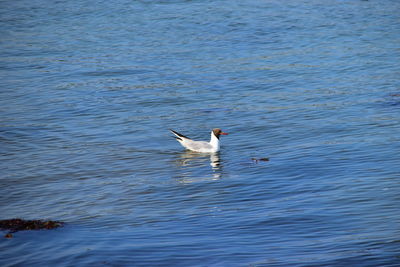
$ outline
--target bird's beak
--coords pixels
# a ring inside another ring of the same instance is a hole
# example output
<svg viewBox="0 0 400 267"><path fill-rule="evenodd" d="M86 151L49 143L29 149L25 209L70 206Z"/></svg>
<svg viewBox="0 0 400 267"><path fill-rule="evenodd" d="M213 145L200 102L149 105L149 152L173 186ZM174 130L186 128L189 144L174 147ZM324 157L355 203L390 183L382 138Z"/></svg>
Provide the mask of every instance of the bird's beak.
<svg viewBox="0 0 400 267"><path fill-rule="evenodd" d="M228 135L228 133L224 132L221 131L220 134L223 135Z"/></svg>

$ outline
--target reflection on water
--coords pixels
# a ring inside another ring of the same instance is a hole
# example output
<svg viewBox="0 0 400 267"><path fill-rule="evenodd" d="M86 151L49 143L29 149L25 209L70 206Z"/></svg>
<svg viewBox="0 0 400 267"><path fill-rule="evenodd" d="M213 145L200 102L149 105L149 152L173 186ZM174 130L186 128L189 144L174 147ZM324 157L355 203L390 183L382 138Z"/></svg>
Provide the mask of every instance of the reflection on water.
<svg viewBox="0 0 400 267"><path fill-rule="evenodd" d="M177 153L178 157L175 162L180 168L182 172L179 180L185 183L192 182L194 181L193 177L197 177L196 180L218 180L222 178L222 166L220 157L220 153L200 153L186 150L178 154ZM200 169L202 171L198 174L194 173L199 171ZM212 168L207 167L208 165Z"/></svg>
<svg viewBox="0 0 400 267"><path fill-rule="evenodd" d="M220 158L218 153L214 153L210 154L210 164L214 170L219 169L220 169L221 165L221 163Z"/></svg>

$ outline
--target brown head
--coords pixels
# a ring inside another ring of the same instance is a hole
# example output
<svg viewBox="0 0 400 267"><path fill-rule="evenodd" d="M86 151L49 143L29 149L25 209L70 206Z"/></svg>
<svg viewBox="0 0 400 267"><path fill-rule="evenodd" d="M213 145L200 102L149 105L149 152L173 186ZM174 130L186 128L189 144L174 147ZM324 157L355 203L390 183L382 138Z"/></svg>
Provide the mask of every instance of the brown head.
<svg viewBox="0 0 400 267"><path fill-rule="evenodd" d="M213 129L212 131L217 138L219 139L220 135L228 135L228 133L222 132L222 130L218 128Z"/></svg>

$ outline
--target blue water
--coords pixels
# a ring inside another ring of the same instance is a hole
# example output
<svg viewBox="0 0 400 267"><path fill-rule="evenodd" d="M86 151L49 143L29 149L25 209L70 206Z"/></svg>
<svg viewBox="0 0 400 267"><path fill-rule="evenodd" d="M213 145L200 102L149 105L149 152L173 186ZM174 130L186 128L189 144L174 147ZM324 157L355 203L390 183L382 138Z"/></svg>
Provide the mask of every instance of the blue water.
<svg viewBox="0 0 400 267"><path fill-rule="evenodd" d="M87 1L3 0L0 4L0 218L49 219L67 222L65 227L49 231L24 231L15 233L12 239L0 238L0 266L400 266L400 2L395 0L301 1L255 0L163 1L91 0ZM169 127L197 140L209 139L210 130L217 127L231 134L222 138L221 153L213 155L186 152L170 135ZM252 158L269 158L269 161L256 161Z"/></svg>

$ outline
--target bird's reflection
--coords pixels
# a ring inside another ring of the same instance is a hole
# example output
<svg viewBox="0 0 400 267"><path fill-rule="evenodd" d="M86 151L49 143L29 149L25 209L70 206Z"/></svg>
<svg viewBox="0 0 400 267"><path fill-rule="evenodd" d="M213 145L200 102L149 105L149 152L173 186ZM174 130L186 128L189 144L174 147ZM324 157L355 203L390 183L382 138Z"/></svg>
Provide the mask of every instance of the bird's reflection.
<svg viewBox="0 0 400 267"><path fill-rule="evenodd" d="M182 178L192 180L198 178L200 172L203 177L203 179L211 178L213 180L217 180L222 178L222 166L220 157L220 153L200 153L189 151L184 151L179 153L176 162L185 171L181 174L185 177L180 177ZM203 168L207 162L211 166L210 171L211 176L204 177L204 168Z"/></svg>
<svg viewBox="0 0 400 267"><path fill-rule="evenodd" d="M212 166L213 170L217 170L221 169L221 163L219 153L211 153L210 156L210 165Z"/></svg>

